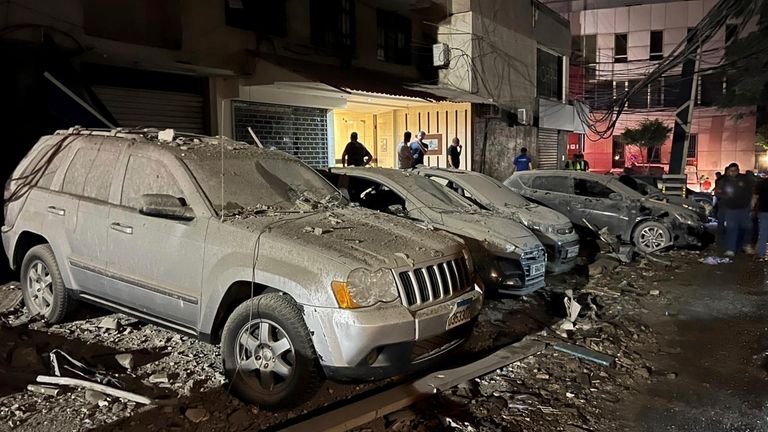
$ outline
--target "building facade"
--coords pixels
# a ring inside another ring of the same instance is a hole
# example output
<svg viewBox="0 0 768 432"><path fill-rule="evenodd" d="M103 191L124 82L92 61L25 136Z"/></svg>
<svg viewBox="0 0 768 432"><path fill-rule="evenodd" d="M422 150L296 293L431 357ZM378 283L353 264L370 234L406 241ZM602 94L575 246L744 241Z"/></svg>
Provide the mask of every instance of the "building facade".
<svg viewBox="0 0 768 432"><path fill-rule="evenodd" d="M574 55L570 72L571 77L570 98L583 101L595 112L607 109L617 97L638 82L685 40L687 34L715 4L715 0L633 2L616 0L592 1L550 1L546 3L570 19ZM711 179L729 163L736 162L746 169L755 167L755 107L723 110L714 107L724 93L727 83L723 74L711 67L721 62L727 45L745 31L739 22L730 21L712 39L703 44L699 54L699 62L695 93L695 101L686 166L689 184L697 189L705 178ZM593 171L604 172L647 163L669 167L672 134L659 151L641 151L622 142L620 135L627 127L634 127L643 119L658 119L673 127L681 70L677 67L630 99L611 136L598 137L592 134L575 135L570 138L568 150L572 153L582 149Z"/></svg>

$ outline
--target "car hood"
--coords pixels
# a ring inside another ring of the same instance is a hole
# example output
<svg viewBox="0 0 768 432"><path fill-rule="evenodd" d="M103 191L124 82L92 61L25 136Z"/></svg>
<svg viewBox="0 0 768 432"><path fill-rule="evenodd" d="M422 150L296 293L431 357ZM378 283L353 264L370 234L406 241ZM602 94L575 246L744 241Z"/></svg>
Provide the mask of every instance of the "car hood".
<svg viewBox="0 0 768 432"><path fill-rule="evenodd" d="M353 268L364 267L374 270L381 268L396 268L415 265L461 252L463 245L458 238L442 233L431 232L408 220L368 210L350 207L328 211L276 216L257 216L227 221L237 227L256 234L264 230L260 241L272 243L282 249L294 250L298 261L302 252L324 256Z"/></svg>
<svg viewBox="0 0 768 432"><path fill-rule="evenodd" d="M524 224L529 221L549 225L553 225L558 227L566 225L571 226L570 219L564 215L554 210L536 204L533 204L522 207L511 207L509 206L496 208L498 212L506 216L514 218Z"/></svg>
<svg viewBox="0 0 768 432"><path fill-rule="evenodd" d="M533 248L541 245L533 233L521 224L501 215L496 215L490 212L465 213L461 212L443 212L441 214L445 228L449 231L461 236L468 237L483 242L490 243L496 251L512 252L516 247L525 250Z"/></svg>

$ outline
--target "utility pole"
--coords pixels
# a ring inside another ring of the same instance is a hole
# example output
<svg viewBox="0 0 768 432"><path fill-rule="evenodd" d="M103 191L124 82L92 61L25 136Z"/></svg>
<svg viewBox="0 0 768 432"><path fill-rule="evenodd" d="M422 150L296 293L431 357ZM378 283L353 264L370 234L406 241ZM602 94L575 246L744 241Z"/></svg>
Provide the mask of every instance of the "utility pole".
<svg viewBox="0 0 768 432"><path fill-rule="evenodd" d="M700 43L696 34L689 32L686 42L686 51L691 52L691 48L695 48L695 56L686 59L683 64L680 84L678 86L678 100L676 112L669 168L669 174L678 175L685 174L685 168L690 139L690 130L697 91L697 71Z"/></svg>

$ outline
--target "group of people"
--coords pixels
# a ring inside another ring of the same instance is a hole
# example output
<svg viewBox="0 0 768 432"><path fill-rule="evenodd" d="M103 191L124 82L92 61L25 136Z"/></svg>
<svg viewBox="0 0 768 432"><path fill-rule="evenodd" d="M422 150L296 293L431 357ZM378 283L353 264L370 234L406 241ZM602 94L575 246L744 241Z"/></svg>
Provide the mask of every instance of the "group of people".
<svg viewBox="0 0 768 432"><path fill-rule="evenodd" d="M715 191L716 203L716 214L718 221L718 237L726 257L732 257L742 250L750 252L757 241L757 255L760 260L766 260L766 245L768 241L768 181L759 178L750 171L741 174L738 164L732 163L725 168L725 174L716 173Z"/></svg>
<svg viewBox="0 0 768 432"><path fill-rule="evenodd" d="M424 140L427 134L423 131L418 132L415 140L411 141L412 135L411 131L405 131L403 140L399 145L397 149L398 165L399 169L409 169L424 164L424 159L429 150L429 146ZM350 141L346 146L341 157L342 166L368 166L373 160L373 156L362 143L358 141L358 134L355 132L351 132ZM460 165L460 158L462 151L462 146L459 138L454 137L448 149L447 155L448 165L450 167L458 169Z"/></svg>

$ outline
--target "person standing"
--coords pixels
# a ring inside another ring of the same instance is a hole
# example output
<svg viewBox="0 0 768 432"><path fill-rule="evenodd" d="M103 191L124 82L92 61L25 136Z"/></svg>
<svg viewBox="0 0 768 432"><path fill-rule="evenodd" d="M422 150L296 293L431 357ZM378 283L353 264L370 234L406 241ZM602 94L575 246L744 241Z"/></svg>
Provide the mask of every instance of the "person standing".
<svg viewBox="0 0 768 432"><path fill-rule="evenodd" d="M760 179L757 184L755 190L755 200L756 198L755 210L758 220L759 231L757 247L758 259L761 261L766 261L766 243L768 243L768 179Z"/></svg>
<svg viewBox="0 0 768 432"><path fill-rule="evenodd" d="M413 156L410 148L410 144L412 135L410 131L405 131L403 141L399 144L397 153L398 155L398 161L399 169L408 169L413 167Z"/></svg>
<svg viewBox="0 0 768 432"><path fill-rule="evenodd" d="M423 141L426 135L426 133L422 130L417 133L417 139L411 143L411 150L413 157L413 167L424 164L424 158L428 149L427 144Z"/></svg>
<svg viewBox="0 0 768 432"><path fill-rule="evenodd" d="M462 146L458 137L454 137L448 149L448 161L449 167L453 168L458 169L460 165L460 157L462 150Z"/></svg>
<svg viewBox="0 0 768 432"><path fill-rule="evenodd" d="M752 179L748 176L740 173L738 164L732 163L726 168L726 174L721 180L716 189L716 195L720 201L722 218L724 219L725 239L725 257L732 257L741 250L744 243L751 230L751 211L753 200L754 185Z"/></svg>
<svg viewBox="0 0 768 432"><path fill-rule="evenodd" d="M513 164L513 172L524 171L532 170L532 158L528 155L528 151L526 147L520 149L520 154L514 159Z"/></svg>
<svg viewBox="0 0 768 432"><path fill-rule="evenodd" d="M371 163L373 158L371 154L363 144L358 141L358 135L356 132L352 132L350 136L350 141L345 148L342 155L342 166L365 166Z"/></svg>

